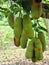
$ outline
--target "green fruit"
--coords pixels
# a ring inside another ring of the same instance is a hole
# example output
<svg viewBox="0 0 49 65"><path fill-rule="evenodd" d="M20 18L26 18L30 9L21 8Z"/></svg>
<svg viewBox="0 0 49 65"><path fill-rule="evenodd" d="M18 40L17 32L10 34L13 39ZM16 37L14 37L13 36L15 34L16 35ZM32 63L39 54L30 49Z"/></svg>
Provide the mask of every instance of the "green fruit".
<svg viewBox="0 0 49 65"><path fill-rule="evenodd" d="M8 15L8 22L12 29L13 28L14 30L14 17L13 13L10 12Z"/></svg>
<svg viewBox="0 0 49 65"><path fill-rule="evenodd" d="M20 44L22 48L26 48L27 44L28 37L27 36L24 30L23 30L20 40Z"/></svg>
<svg viewBox="0 0 49 65"><path fill-rule="evenodd" d="M37 60L36 56L35 55L35 39L34 37L33 47L32 56L31 60L34 62L38 61Z"/></svg>
<svg viewBox="0 0 49 65"><path fill-rule="evenodd" d="M31 12L32 18L37 19L41 16L42 10L42 3L40 3L42 2L38 3L34 1L33 0L31 7Z"/></svg>
<svg viewBox="0 0 49 65"><path fill-rule="evenodd" d="M28 45L25 56L26 56L27 59L31 59L33 55L33 40L31 40Z"/></svg>
<svg viewBox="0 0 49 65"><path fill-rule="evenodd" d="M18 38L14 37L14 45L18 47L19 45L20 47L20 37Z"/></svg>
<svg viewBox="0 0 49 65"><path fill-rule="evenodd" d="M43 32L39 32L38 34L38 38L39 38L42 44L42 50L45 51L46 49L46 42L45 37Z"/></svg>
<svg viewBox="0 0 49 65"><path fill-rule="evenodd" d="M42 45L39 39L37 38L35 38L31 40L28 45L25 56L26 56L27 59L31 59L34 63L35 62L39 60L42 60L43 58L42 49Z"/></svg>
<svg viewBox="0 0 49 65"><path fill-rule="evenodd" d="M14 31L15 41L15 45L18 46L20 45L20 39L22 31L22 27L21 22L22 24L22 18L21 17L17 17L14 22Z"/></svg>
<svg viewBox="0 0 49 65"><path fill-rule="evenodd" d="M33 47L33 51L31 52L33 52L31 60L34 62L38 62L36 61L41 60L43 59L42 49L42 45L39 39L37 38L34 39Z"/></svg>
<svg viewBox="0 0 49 65"><path fill-rule="evenodd" d="M33 38L34 36L34 30L32 28L32 23L29 16L28 15L24 15L23 18L23 29L24 29L26 33L29 38Z"/></svg>
<svg viewBox="0 0 49 65"><path fill-rule="evenodd" d="M20 17L16 17L15 21L14 22L14 33L15 37L20 37L22 32L22 23L21 25L22 21L22 18Z"/></svg>
<svg viewBox="0 0 49 65"><path fill-rule="evenodd" d="M35 39L35 56L38 60L42 60L43 59L43 55L42 52L43 54L42 49L42 45L40 40L39 39Z"/></svg>
<svg viewBox="0 0 49 65"><path fill-rule="evenodd" d="M34 62L37 62L38 59L36 58L35 53L35 48L33 48L32 54L32 58L30 59Z"/></svg>

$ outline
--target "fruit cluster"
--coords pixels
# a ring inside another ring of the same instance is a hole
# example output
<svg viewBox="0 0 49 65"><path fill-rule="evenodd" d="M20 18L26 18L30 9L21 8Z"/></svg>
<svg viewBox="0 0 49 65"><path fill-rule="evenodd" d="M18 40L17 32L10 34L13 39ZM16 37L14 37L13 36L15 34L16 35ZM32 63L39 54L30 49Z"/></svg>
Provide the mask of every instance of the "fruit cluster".
<svg viewBox="0 0 49 65"><path fill-rule="evenodd" d="M39 61L37 60L42 60L43 58L43 52L44 52L46 48L46 44L45 39L43 32L39 32L38 34L38 38L34 37L34 39L33 39L29 42L26 52L26 56L25 54L26 58L30 59L34 62Z"/></svg>
<svg viewBox="0 0 49 65"><path fill-rule="evenodd" d="M46 48L46 41L45 41L45 36L44 36L44 33L40 31L38 32L37 37L37 38L35 33L36 33L35 29L32 27L32 22L31 22L30 16L27 14L24 15L22 17L20 15L14 19L14 16L13 13L10 12L8 18L9 25L14 29L14 43L17 47L21 46L23 49L26 48L26 54L25 54L26 58L31 59L34 62L38 61L38 60L42 60L43 57L43 52L45 51ZM29 0L23 0L23 2L25 2L25 3L22 3L22 6L24 8L24 11L26 7L28 8L28 5L31 4L31 14L32 14L32 18L37 19L41 16L41 7L42 5L41 5L41 0L31 0L31 3L28 4L28 3L27 3ZM30 39L29 43L28 43L28 39ZM25 4L27 4L26 6ZM26 9L27 11L28 9ZM27 2L26 1L27 1Z"/></svg>
<svg viewBox="0 0 49 65"><path fill-rule="evenodd" d="M20 16L19 16L14 19L16 20L14 20L13 15L13 13L11 17L11 13L9 17L9 22L10 26L14 29L14 43L17 47L21 46L23 49L26 48L27 48L26 52L26 56L25 54L26 58L30 59L35 62L35 61L40 60L42 60L43 56L43 52L45 51L46 47L45 37L43 32L38 32L38 37L35 37L34 31L35 32L33 28L32 27L32 23L30 17L28 15L24 15L22 19ZM29 38L30 40L29 44L28 42L27 44ZM11 18L12 18L12 19L11 20Z"/></svg>

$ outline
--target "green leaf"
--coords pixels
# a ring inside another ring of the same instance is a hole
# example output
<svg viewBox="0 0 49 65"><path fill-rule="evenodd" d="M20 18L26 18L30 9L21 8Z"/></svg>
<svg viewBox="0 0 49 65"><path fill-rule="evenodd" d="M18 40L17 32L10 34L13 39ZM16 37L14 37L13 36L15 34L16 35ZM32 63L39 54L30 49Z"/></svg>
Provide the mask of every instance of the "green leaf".
<svg viewBox="0 0 49 65"><path fill-rule="evenodd" d="M32 25L32 27L36 27L37 25L37 23L36 23Z"/></svg>
<svg viewBox="0 0 49 65"><path fill-rule="evenodd" d="M38 27L38 28L44 31L48 32L47 29L41 26Z"/></svg>

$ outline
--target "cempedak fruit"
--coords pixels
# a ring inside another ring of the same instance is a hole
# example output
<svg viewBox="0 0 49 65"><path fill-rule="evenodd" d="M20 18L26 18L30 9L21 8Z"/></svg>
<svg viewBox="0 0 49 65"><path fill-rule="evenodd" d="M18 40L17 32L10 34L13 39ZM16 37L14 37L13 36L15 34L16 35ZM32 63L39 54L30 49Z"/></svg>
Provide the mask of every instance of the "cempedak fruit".
<svg viewBox="0 0 49 65"><path fill-rule="evenodd" d="M29 38L33 38L34 36L34 30L32 28L32 23L29 16L28 15L24 15L23 18L23 28L26 33L26 34Z"/></svg>
<svg viewBox="0 0 49 65"><path fill-rule="evenodd" d="M44 52L46 49L46 42L45 37L43 32L39 32L38 34L38 38L39 38L42 44L42 48Z"/></svg>
<svg viewBox="0 0 49 65"><path fill-rule="evenodd" d="M8 18L8 22L12 29L14 29L14 14L10 12L9 11Z"/></svg>
<svg viewBox="0 0 49 65"><path fill-rule="evenodd" d="M35 39L34 37L33 46L32 56L31 60L34 62L38 61L37 60L37 59L35 55Z"/></svg>
<svg viewBox="0 0 49 65"><path fill-rule="evenodd" d="M33 48L32 54L32 58L30 59L34 62L37 62L38 60L35 55L35 48Z"/></svg>
<svg viewBox="0 0 49 65"><path fill-rule="evenodd" d="M20 42L20 39L22 31L22 23L21 25L22 21L22 18L20 17L16 17L15 21L14 22L14 33L15 39L14 37L15 45L18 46L19 46Z"/></svg>
<svg viewBox="0 0 49 65"><path fill-rule="evenodd" d="M24 30L23 29L22 34L20 40L20 44L22 48L26 48L27 44L28 38Z"/></svg>
<svg viewBox="0 0 49 65"><path fill-rule="evenodd" d="M22 32L22 18L20 17L16 17L15 21L14 22L14 34L16 37L20 37L20 36Z"/></svg>
<svg viewBox="0 0 49 65"><path fill-rule="evenodd" d="M25 55L27 59L31 59L33 55L33 40L31 40L28 45L27 47L26 54Z"/></svg>
<svg viewBox="0 0 49 65"><path fill-rule="evenodd" d="M14 37L14 42L15 46L18 46L16 47L20 46L20 37L18 38L19 37Z"/></svg>
<svg viewBox="0 0 49 65"><path fill-rule="evenodd" d="M37 60L42 60L43 58L42 49L42 45L39 39L37 38L34 39L33 47L33 51L31 52L33 52L31 60L34 62L39 61Z"/></svg>
<svg viewBox="0 0 49 65"><path fill-rule="evenodd" d="M30 59L34 62L36 62L43 59L43 55L42 46L40 39L36 38L33 38L35 39L32 39L29 43L27 47L26 54L25 55L27 59Z"/></svg>
<svg viewBox="0 0 49 65"><path fill-rule="evenodd" d="M42 12L42 0L32 0L31 3L31 12L32 18L37 19L41 16Z"/></svg>
<svg viewBox="0 0 49 65"><path fill-rule="evenodd" d="M35 56L38 60L42 60L43 58L43 54L41 53L43 53L42 49L42 45L40 40L39 39L35 39Z"/></svg>

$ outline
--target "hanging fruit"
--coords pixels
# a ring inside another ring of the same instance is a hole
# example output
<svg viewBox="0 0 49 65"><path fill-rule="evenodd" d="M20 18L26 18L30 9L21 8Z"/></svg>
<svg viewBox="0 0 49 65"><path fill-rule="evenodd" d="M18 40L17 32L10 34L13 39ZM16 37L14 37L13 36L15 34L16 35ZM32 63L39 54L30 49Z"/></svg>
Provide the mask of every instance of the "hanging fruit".
<svg viewBox="0 0 49 65"><path fill-rule="evenodd" d="M18 46L20 45L20 39L22 31L22 23L21 25L22 21L22 18L20 17L16 17L15 21L14 22L14 38L15 36L14 41L15 45Z"/></svg>
<svg viewBox="0 0 49 65"><path fill-rule="evenodd" d="M28 38L32 39L34 36L34 31L32 27L32 23L30 17L28 15L24 15L23 20L23 28L26 33L26 34L28 37Z"/></svg>
<svg viewBox="0 0 49 65"><path fill-rule="evenodd" d="M27 46L28 37L27 36L24 30L23 29L22 34L20 40L20 44L22 48L26 48Z"/></svg>
<svg viewBox="0 0 49 65"><path fill-rule="evenodd" d="M33 19L37 19L41 16L42 10L42 0L32 0L31 3L31 14Z"/></svg>
<svg viewBox="0 0 49 65"><path fill-rule="evenodd" d="M14 14L10 12L9 11L8 18L8 22L12 29L14 29Z"/></svg>
<svg viewBox="0 0 49 65"><path fill-rule="evenodd" d="M41 41L37 38L35 38L31 40L28 45L25 56L26 56L27 59L30 59L34 62L38 61L43 59L43 54Z"/></svg>
<svg viewBox="0 0 49 65"><path fill-rule="evenodd" d="M34 49L33 44L33 40L29 41L27 48L26 53L25 55L27 59L31 59L33 54L33 47Z"/></svg>
<svg viewBox="0 0 49 65"><path fill-rule="evenodd" d="M43 55L42 52L43 54L42 49L42 45L40 39L36 38L35 41L35 56L37 59L38 60L42 60L43 59Z"/></svg>
<svg viewBox="0 0 49 65"><path fill-rule="evenodd" d="M45 51L46 49L46 42L45 37L43 32L39 32L38 34L38 38L39 38L42 44L42 50Z"/></svg>
<svg viewBox="0 0 49 65"><path fill-rule="evenodd" d="M36 62L43 59L43 52L44 52L46 48L46 44L45 37L43 32L38 32L41 30L46 31L46 32L48 31L44 28L40 26L38 19L41 15L42 13L42 0L17 0L16 2L18 3L14 5L16 5L19 4L17 8L20 6L20 10L17 11L17 13L15 13L15 10L14 12L13 10L14 14L18 14L19 16L16 17L14 21L14 16L13 13L10 12L8 15L8 20L9 24L14 30L14 42L15 46L19 47L20 45L21 47L21 48L25 49L26 47L26 54L25 55L27 59L30 59L34 62ZM30 12L33 19L35 19L33 23L32 22L30 15ZM28 43L29 38L30 40ZM14 0L13 0L14 2L16 1ZM14 7L13 5L14 9L16 6ZM13 9L12 7L11 11ZM22 6L22 11L21 9ZM29 15L28 13L29 11Z"/></svg>

